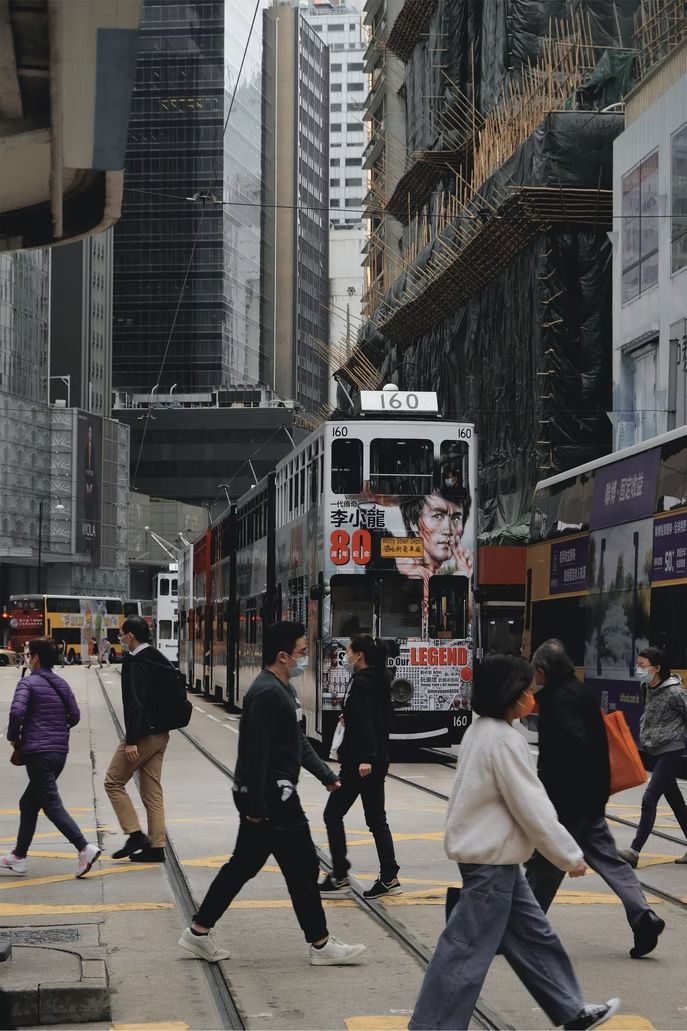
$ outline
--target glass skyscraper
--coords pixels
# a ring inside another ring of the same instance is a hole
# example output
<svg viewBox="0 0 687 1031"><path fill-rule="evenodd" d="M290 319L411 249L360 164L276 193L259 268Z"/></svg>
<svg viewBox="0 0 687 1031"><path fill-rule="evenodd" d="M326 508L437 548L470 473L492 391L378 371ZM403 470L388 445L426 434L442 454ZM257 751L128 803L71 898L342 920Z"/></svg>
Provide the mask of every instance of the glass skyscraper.
<svg viewBox="0 0 687 1031"><path fill-rule="evenodd" d="M256 16L226 135L223 131L252 19L253 5L243 0L199 0L182 4L145 2L127 148L123 216L115 230L114 267L113 385L116 389L143 393L159 382L162 392L177 384L177 393L205 391L218 386L257 381L259 373L260 273L261 78L262 17Z"/></svg>

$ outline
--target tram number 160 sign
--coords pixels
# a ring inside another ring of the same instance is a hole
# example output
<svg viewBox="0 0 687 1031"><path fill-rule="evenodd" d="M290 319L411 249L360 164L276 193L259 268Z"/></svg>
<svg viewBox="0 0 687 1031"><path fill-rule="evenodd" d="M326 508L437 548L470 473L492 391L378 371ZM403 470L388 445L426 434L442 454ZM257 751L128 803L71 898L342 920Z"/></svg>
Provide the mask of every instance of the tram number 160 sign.
<svg viewBox="0 0 687 1031"><path fill-rule="evenodd" d="M346 530L336 529L331 532L330 539L330 558L332 563L337 566L347 565L352 560L357 565L365 566L371 561L371 536L368 530L359 529L350 534Z"/></svg>

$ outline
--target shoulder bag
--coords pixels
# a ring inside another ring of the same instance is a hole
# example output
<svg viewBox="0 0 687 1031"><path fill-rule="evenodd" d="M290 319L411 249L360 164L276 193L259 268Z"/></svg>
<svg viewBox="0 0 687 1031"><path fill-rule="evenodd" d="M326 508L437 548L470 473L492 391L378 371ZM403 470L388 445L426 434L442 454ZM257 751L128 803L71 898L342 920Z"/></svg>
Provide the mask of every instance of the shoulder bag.
<svg viewBox="0 0 687 1031"><path fill-rule="evenodd" d="M644 784L648 778L637 747L621 710L616 710L610 713L603 714L609 749L610 771L610 795Z"/></svg>

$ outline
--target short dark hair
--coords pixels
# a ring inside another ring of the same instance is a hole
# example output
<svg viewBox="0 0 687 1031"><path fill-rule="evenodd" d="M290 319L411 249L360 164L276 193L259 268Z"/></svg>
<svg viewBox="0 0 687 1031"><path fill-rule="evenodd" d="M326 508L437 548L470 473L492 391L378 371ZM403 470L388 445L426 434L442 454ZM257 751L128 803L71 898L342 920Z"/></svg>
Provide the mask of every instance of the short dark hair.
<svg viewBox="0 0 687 1031"><path fill-rule="evenodd" d="M532 656L531 662L534 669L541 669L550 681L555 682L560 679L574 674L575 670L574 664L568 655L561 640L554 638L549 638L536 649Z"/></svg>
<svg viewBox="0 0 687 1031"><path fill-rule="evenodd" d="M266 628L264 634L264 656L266 665L272 665L276 660L278 653L282 651L291 655L298 639L305 636L306 629L303 623L284 620L271 625Z"/></svg>
<svg viewBox="0 0 687 1031"><path fill-rule="evenodd" d="M140 643L150 643L151 637L150 628L144 617L137 615L131 615L124 620L122 627L122 633L125 634L131 633Z"/></svg>
<svg viewBox="0 0 687 1031"><path fill-rule="evenodd" d="M638 657L642 657L647 658L651 665L658 668L661 680L665 680L671 673L667 660L667 656L663 650L657 647L650 646L638 652Z"/></svg>
<svg viewBox="0 0 687 1031"><path fill-rule="evenodd" d="M496 654L486 656L480 663L475 676L472 692L472 709L479 715L502 719L532 682L533 671L531 666L525 659L511 655Z"/></svg>
<svg viewBox="0 0 687 1031"><path fill-rule="evenodd" d="M370 635L360 634L353 634L350 639L350 647L353 652L362 654L368 666L385 666L386 652Z"/></svg>
<svg viewBox="0 0 687 1031"><path fill-rule="evenodd" d="M462 513L462 521L464 527L469 515L471 504L470 496L467 492L436 488L423 495L415 496L399 505L407 534L415 535L417 525L428 498L436 495L443 500L461 507Z"/></svg>
<svg viewBox="0 0 687 1031"><path fill-rule="evenodd" d="M42 669L51 669L57 661L58 657L58 649L56 643L52 638L44 637L39 637L31 639L28 644L30 656L37 656Z"/></svg>

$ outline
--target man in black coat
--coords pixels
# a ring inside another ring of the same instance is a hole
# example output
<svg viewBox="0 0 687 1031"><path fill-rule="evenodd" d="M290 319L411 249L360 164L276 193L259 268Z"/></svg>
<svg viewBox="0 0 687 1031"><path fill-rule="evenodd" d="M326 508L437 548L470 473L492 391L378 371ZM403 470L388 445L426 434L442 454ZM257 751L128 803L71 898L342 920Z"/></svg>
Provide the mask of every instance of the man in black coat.
<svg viewBox="0 0 687 1031"><path fill-rule="evenodd" d="M586 687L576 678L574 666L560 641L552 638L540 646L533 655L534 689L539 709L539 776L557 811L558 817L583 850L586 863L602 877L622 902L634 935L634 945L630 952L631 958L640 958L653 950L665 925L650 907L634 872L619 856L605 817L605 809L610 793L610 768L608 742L602 713L598 704ZM565 875L536 851L527 865L527 878L534 894L546 913Z"/></svg>

